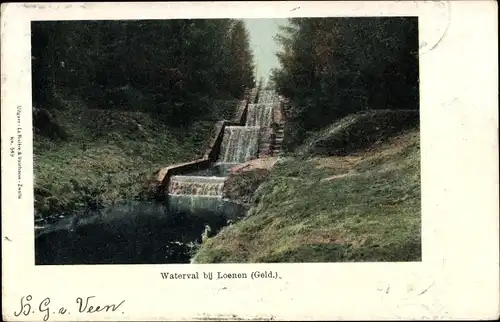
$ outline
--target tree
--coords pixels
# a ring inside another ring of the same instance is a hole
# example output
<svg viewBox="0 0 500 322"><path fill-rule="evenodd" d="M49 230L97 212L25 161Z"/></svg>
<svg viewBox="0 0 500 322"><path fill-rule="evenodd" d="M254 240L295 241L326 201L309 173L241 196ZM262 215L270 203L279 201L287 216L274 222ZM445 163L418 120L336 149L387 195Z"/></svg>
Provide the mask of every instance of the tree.
<svg viewBox="0 0 500 322"><path fill-rule="evenodd" d="M153 113L172 126L187 126L197 120L211 114L211 101L220 98L241 98L244 88L254 86L254 68L248 33L242 20L227 19L175 19L169 20L105 21L58 21L34 22L32 28L33 86L33 99L35 104L50 110L54 107L54 96L75 95L84 100L88 107L96 108L140 111Z"/></svg>
<svg viewBox="0 0 500 322"><path fill-rule="evenodd" d="M372 18L289 18L289 24L280 28L280 33L274 38L283 48L277 55L281 68L273 70L271 78L279 92L293 102L288 107L287 114L297 130L297 142L301 142L304 133L321 128L348 114L367 109L418 109L418 27L416 18L390 18L382 17Z"/></svg>
<svg viewBox="0 0 500 322"><path fill-rule="evenodd" d="M230 37L230 45L231 58L230 60L232 68L231 75L233 76L231 79L232 86L231 87L231 93L235 96L241 96L243 93L245 88L255 86L255 82L253 72L255 67L253 63L253 55L249 47L249 35L242 20L235 20L231 26Z"/></svg>

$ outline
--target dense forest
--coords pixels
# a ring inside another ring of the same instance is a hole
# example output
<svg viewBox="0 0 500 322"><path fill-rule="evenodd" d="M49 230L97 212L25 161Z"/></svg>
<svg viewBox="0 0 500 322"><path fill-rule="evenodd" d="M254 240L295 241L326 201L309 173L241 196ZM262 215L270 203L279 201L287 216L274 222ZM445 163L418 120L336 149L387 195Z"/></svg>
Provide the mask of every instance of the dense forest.
<svg viewBox="0 0 500 322"><path fill-rule="evenodd" d="M50 109L58 108L53 96L58 92L71 91L80 95L92 107L150 112L158 114L171 125L187 125L195 119L208 113L209 100L215 98L240 98L245 88L253 86L253 60L249 45L248 34L242 21L229 19L214 20L111 21L71 21L35 22L32 29L33 91L34 105Z"/></svg>
<svg viewBox="0 0 500 322"><path fill-rule="evenodd" d="M351 113L373 109L419 109L418 86L418 22L416 18L400 17L358 17L354 18L296 18L288 19L288 24L281 27L281 31L275 38L281 44L283 51L277 54L281 68L273 70L271 81L280 93L291 101L285 112L289 123L287 134L289 144L295 145L305 139L308 132L317 130Z"/></svg>
<svg viewBox="0 0 500 322"><path fill-rule="evenodd" d="M136 197L147 177L160 167L177 162L189 161L199 155L211 132L215 121L230 116L246 88L255 87L253 55L250 48L248 32L243 21L234 19L192 19L188 20L56 21L32 22L32 76L35 168L35 207L39 213L48 214L69 212L92 203Z"/></svg>

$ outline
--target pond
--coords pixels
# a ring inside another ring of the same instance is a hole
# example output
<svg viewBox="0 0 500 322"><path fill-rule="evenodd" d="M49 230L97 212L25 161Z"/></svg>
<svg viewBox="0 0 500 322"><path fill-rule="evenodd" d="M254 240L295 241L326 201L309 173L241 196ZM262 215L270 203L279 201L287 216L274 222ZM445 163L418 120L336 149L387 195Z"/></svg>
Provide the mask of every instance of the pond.
<svg viewBox="0 0 500 322"><path fill-rule="evenodd" d="M189 263L196 250L196 245L202 242L202 236L208 225L211 235L215 235L222 227L244 215L245 209L241 206L220 198L212 198L192 196L171 196L166 204L154 202L124 201L104 210L84 215L78 214L37 230L35 234L35 264L40 265L116 264L150 264L173 263Z"/></svg>

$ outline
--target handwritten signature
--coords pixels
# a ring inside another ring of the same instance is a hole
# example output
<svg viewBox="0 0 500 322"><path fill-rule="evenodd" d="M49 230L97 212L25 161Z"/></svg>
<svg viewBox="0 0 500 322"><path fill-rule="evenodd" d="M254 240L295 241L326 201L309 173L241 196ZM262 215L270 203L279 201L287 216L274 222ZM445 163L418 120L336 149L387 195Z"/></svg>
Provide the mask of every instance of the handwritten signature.
<svg viewBox="0 0 500 322"><path fill-rule="evenodd" d="M66 315L70 315L73 311L63 306L51 306L51 300L48 296L35 305L32 295L22 296L20 303L20 307L19 311L14 311L14 315L18 317L22 315L26 316L38 313L43 314L43 321L49 320L51 314ZM98 305L94 304L95 300L93 300L96 296L88 296L84 298L80 297L76 297L76 309L75 313L87 313L110 312L116 312L126 300L123 300L116 304L110 304Z"/></svg>

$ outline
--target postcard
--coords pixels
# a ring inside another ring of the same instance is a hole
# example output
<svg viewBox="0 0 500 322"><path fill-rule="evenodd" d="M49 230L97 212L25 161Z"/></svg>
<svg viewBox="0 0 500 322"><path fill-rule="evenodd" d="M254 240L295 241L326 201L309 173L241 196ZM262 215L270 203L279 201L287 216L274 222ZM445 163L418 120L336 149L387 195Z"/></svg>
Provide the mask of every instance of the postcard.
<svg viewBox="0 0 500 322"><path fill-rule="evenodd" d="M76 3L10 3L2 5L2 286L3 319L13 321L347 320L464 319L493 319L499 317L498 53L496 3L492 1L462 1L214 2Z"/></svg>

